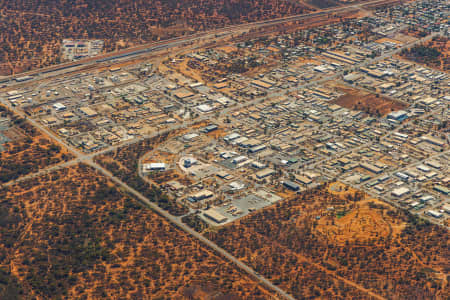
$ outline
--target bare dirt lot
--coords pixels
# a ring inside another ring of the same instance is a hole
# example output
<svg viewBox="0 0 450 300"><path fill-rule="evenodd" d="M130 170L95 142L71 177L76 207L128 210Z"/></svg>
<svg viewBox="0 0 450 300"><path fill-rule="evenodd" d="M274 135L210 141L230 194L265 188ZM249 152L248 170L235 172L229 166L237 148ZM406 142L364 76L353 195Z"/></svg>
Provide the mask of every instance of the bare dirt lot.
<svg viewBox="0 0 450 300"><path fill-rule="evenodd" d="M378 116L383 116L391 112L403 109L407 107L407 105L401 102L378 95L373 94L368 92L347 87L339 87L340 90L346 93L331 102L333 103L346 108L350 109L363 111L371 115Z"/></svg>

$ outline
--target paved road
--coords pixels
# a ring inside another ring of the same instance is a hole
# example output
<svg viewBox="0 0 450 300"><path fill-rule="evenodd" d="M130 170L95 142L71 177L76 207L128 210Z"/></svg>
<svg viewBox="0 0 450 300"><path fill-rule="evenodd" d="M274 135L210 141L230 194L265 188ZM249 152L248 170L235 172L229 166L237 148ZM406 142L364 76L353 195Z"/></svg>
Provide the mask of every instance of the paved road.
<svg viewBox="0 0 450 300"><path fill-rule="evenodd" d="M76 158L70 161L46 168L36 173L31 174L5 184L2 186L7 186L41 175L82 162L96 169L106 177L135 196L141 201L166 218L178 227L199 240L209 247L213 249L247 273L272 291L274 291L283 298L293 300L294 298L284 291L262 276L258 274L250 267L242 262L225 250L192 229L183 223L180 217L173 216L153 203L147 198L114 176L109 171L92 161L93 157L99 153L84 154L62 140L55 134L42 125L31 118L27 118L30 123L68 149ZM12 106L6 100L1 100L0 102L7 106L18 115L22 117L27 117L24 113ZM135 139L126 143L129 144L137 142ZM120 146L110 147L109 152ZM181 124L175 127L180 128L186 126ZM165 133L175 128L164 130ZM155 133L150 136L155 136L159 133ZM101 153L107 152L106 149ZM204 116L205 119L210 116Z"/></svg>
<svg viewBox="0 0 450 300"><path fill-rule="evenodd" d="M120 147L127 146L158 135L167 133L174 130L188 127L195 123L210 119L213 115L209 114L202 115L194 120L186 121L183 123L170 126L157 132L123 142L116 145L105 148L97 152L88 154L83 154L77 149L69 145L58 136L45 127L40 124L36 121L30 118L21 111L10 105L8 101L0 98L0 102L4 105L8 107L22 117L26 118L35 126L53 138L62 145L66 146L70 152L74 153L76 159L62 164L46 168L34 174L31 174L5 184L7 186L50 172L81 162L88 160L92 160L95 156L114 151ZM335 74L321 78L321 79L291 88L283 91L270 93L265 97L241 103L224 109L219 112L219 116L227 115L231 111L253 106L269 99L277 97L315 85L340 78L344 74L344 70ZM363 67L387 58L415 45L422 43L431 39L440 33L434 33L421 39L404 45L400 48L393 50L373 59L369 59L353 66L351 68ZM356 149L352 149L342 153L341 156L349 153ZM314 167L320 163L325 162L321 161L310 166ZM331 158L326 159L330 160Z"/></svg>
<svg viewBox="0 0 450 300"><path fill-rule="evenodd" d="M166 50L188 43L196 42L201 40L233 35L250 29L289 22L304 20L313 17L329 15L330 14L360 9L366 6L370 6L395 1L379 0L375 0L365 2L329 8L309 13L256 22L228 26L190 35L174 38L159 42L154 42L133 47L123 50L117 52L113 52L74 62L67 63L63 63L44 68L18 74L8 77L11 79L27 75L36 75L45 71L50 73L31 79L33 80L54 77L56 74L52 74L52 70L57 70L64 67L76 66L79 68L99 64L99 60L106 58L113 60L127 54L146 49L150 51L141 54L130 56L131 59L136 59L137 57L149 54L153 50ZM65 73L74 71L70 69L66 70L55 71L60 78ZM12 81L8 84L11 86L17 84Z"/></svg>
<svg viewBox="0 0 450 300"><path fill-rule="evenodd" d="M109 179L121 187L135 196L141 201L166 218L178 227L199 240L238 266L238 267L246 272L257 281L261 283L286 299L294 299L294 298L262 276L257 274L252 268L242 262L225 250L192 229L183 223L182 222L180 217L173 216L153 203L147 198L114 176L108 171L91 160L96 153L88 155L83 154L69 145L68 145L57 136L36 121L29 119L32 124L66 147L76 158L68 162L53 166L8 183L3 186L11 185L21 181L63 168L82 162L92 167L97 170ZM22 112L3 102L6 105L19 115L23 116Z"/></svg>
<svg viewBox="0 0 450 300"><path fill-rule="evenodd" d="M70 162L47 168L40 171L35 175L31 174L18 179L8 184L9 185L13 183L25 180L39 175L45 173L69 166L73 164L87 160L91 160L95 156L114 151L120 147L127 146L146 139L175 130L188 127L195 123L207 120L211 118L211 114L202 115L194 120L184 122L184 123L174 125L160 131L134 139L129 140L106 148L94 153L88 154L84 154L64 141L57 135L52 132L47 128L31 118L30 118L21 111L10 105L8 101L0 98L0 102L22 117L27 119L35 126L50 136L62 145L66 146L70 152L74 153L76 159ZM265 101L271 98L277 97L315 85L340 78L344 74L344 70L330 76L326 76L318 80L294 87L283 91L270 93L265 97L237 104L237 105L223 109L219 112L219 116L227 115L230 111L252 106ZM369 59L353 66L354 68L366 66L392 56L401 52L402 50L427 41L438 35L440 33L434 33L419 40L406 44L399 48L388 52L373 59ZM381 1L373 1L374 3Z"/></svg>
<svg viewBox="0 0 450 300"><path fill-rule="evenodd" d="M371 177L371 181L381 177L387 175L392 177L395 173L403 171L417 166L424 163L425 161L442 156L442 155L449 154L450 150L446 150L448 151L441 152L410 164L406 166L393 169L388 172L384 172L381 174L372 178ZM403 209L405 208L399 204L395 199L392 199L388 196L381 196L364 187L364 183L359 183L357 184L343 180L341 181L355 188L363 191L369 195L377 199L380 199L394 206ZM428 217L422 216L422 218L425 218L432 223L449 228L449 227L442 224L442 220L438 220L432 217ZM441 201L439 204L434 205L434 207L438 207L438 206L442 205Z"/></svg>
<svg viewBox="0 0 450 300"><path fill-rule="evenodd" d="M199 240L235 264L240 268L248 273L252 277L267 287L277 292L278 294L287 299L294 299L294 298L265 278L261 275L257 275L255 271L225 250L213 242L211 241L181 222L181 218L173 216L166 211L162 209L138 192L114 176L107 170L92 161L88 161L87 164L94 168L118 185L135 196L141 201L163 216L178 227Z"/></svg>
<svg viewBox="0 0 450 300"><path fill-rule="evenodd" d="M207 239L181 222L180 218L171 215L162 209L138 192L114 176L108 171L93 161L94 156L100 154L112 151L123 146L138 142L144 139L153 137L157 135L177 129L189 126L196 122L209 119L212 115L203 115L195 120L176 125L152 134L128 141L124 143L106 148L99 152L90 154L85 154L66 143L58 136L45 127L34 120L29 118L22 112L9 104L9 102L2 100L1 102L17 114L28 119L30 123L55 140L66 147L76 158L75 159L40 171L40 172L29 175L7 184L8 185L27 179L81 162L88 164L114 182L135 196L144 203L162 215L175 225L196 238L225 257L258 281L273 290L286 299L294 299L294 298L262 276L256 274L254 270L211 241ZM269 98L280 96L286 93L286 91L272 93L264 98L254 100L224 109L218 114L223 115L229 113L229 111L257 104ZM363 66L381 60L394 54L405 48L433 37L428 35L428 37L385 54L372 60L369 60L354 66ZM295 87L288 92L300 89L327 81L339 78L344 72L340 72L331 76L323 78L317 81ZM373 1L367 3L378 3L382 1Z"/></svg>

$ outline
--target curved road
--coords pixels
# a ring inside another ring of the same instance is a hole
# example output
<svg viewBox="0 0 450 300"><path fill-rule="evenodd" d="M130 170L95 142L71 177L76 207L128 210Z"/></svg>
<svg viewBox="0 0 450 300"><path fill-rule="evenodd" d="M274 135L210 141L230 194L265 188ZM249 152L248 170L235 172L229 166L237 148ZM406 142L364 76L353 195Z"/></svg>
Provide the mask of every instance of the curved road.
<svg viewBox="0 0 450 300"><path fill-rule="evenodd" d="M159 207L141 194L114 176L108 171L96 163L92 160L94 156L114 150L125 145L131 144L156 135L161 133L188 126L196 122L210 118L210 115L204 115L196 120L176 125L150 135L128 141L115 146L109 147L99 152L90 154L84 154L68 144L47 128L27 116L17 108L11 106L6 100L0 101L17 114L29 120L31 124L38 128L56 141L65 146L75 157L73 160L54 166L44 169L36 173L25 176L17 180L4 184L8 185L65 167L82 162L86 163L101 173L119 186L135 196L138 199L167 219L172 223L197 239L220 254L268 288L286 299L294 299L293 297L262 276L256 273L252 268L245 264L225 250L181 222L181 218L173 216ZM221 115L238 108L255 104L262 101L268 97L273 97L277 95L271 94L264 98L255 100L245 103L241 103L233 107L227 108L220 112ZM411 43L401 48L377 58L360 64L359 66L365 65L383 59L404 48L411 46ZM338 77L343 74L339 73L330 77L324 78L319 82L330 80ZM295 87L297 89L317 83L318 81ZM384 0L380 0L363 3L365 4L385 2ZM415 43L425 40L423 39ZM425 39L431 38L429 36ZM355 5L349 7L355 7Z"/></svg>

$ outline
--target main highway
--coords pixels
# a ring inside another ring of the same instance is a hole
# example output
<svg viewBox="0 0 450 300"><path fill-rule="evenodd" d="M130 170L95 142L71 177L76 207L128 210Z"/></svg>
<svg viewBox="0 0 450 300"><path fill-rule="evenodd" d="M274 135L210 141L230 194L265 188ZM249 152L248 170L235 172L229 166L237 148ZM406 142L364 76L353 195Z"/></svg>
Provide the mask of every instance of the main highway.
<svg viewBox="0 0 450 300"><path fill-rule="evenodd" d="M233 263L239 268L247 273L257 281L281 297L291 300L295 299L290 295L238 259L224 249L183 223L180 218L172 215L158 206L149 199L116 177L106 169L94 162L93 157L99 153L87 155L82 153L77 149L66 143L55 134L39 123L31 118L27 118L30 123L62 145L64 145L75 158L70 161L53 166L13 181L2 186L8 186L16 183L25 180L77 164L82 162L90 166L125 190L133 195L146 205L164 217L176 226L197 239L207 246L211 248L219 254ZM4 100L0 100L1 103L11 109L18 115L22 117L26 117L24 113L12 106ZM131 141L136 143L136 140Z"/></svg>
<svg viewBox="0 0 450 300"><path fill-rule="evenodd" d="M0 99L0 102L20 116L28 119L30 123L62 145L64 145L74 157L72 160L47 168L35 173L16 179L2 186L9 186L19 182L80 163L84 163L90 166L128 192L132 194L143 203L164 217L176 226L197 239L233 263L263 285L285 299L294 299L292 296L255 271L237 258L183 223L180 218L172 215L159 207L149 199L116 177L93 160L95 156L116 150L120 147L132 144L145 139L174 130L187 127L197 122L209 119L212 115L203 115L196 119L172 126L161 131L106 148L98 152L86 154L73 147L64 141L56 134L35 120L30 118L17 108L12 106L5 99ZM136 48L131 48L108 57L108 61L113 60L141 49L147 49L147 53L155 49L167 49L178 46L184 43L207 38L212 38L218 33L231 34L244 29L301 20L325 14L341 12L360 8L366 5L373 5L386 2L386 0L376 0L363 3L334 8L308 14L294 16L272 20L233 26L200 34L170 40L160 43L149 44ZM52 77L52 69L62 71L66 67L75 65L68 63L23 74L20 76L42 74L44 70L46 75L35 76L30 81ZM223 116L233 110L254 105L268 98L278 96L270 93L267 97L246 102L222 110L219 114ZM99 64L106 57L85 60L77 63L85 66ZM357 67L383 59L402 49L394 51L352 67ZM335 79L343 74L341 72L319 80L322 82ZM295 87L295 89L300 89L319 82L314 82ZM410 43L401 48L412 46ZM144 55L140 53L135 55Z"/></svg>
<svg viewBox="0 0 450 300"><path fill-rule="evenodd" d="M0 103L8 107L22 118L26 118L30 123L54 139L59 143L66 146L70 152L74 154L77 159L44 169L36 173L25 176L5 184L8 185L21 181L62 168L66 167L72 164L88 160L92 160L95 156L114 151L118 148L136 143L140 141L183 128L186 128L196 123L207 120L211 118L211 114L202 115L196 119L173 125L159 131L120 143L116 145L108 147L94 153L85 154L68 144L52 131L47 128L28 116L4 99L0 98ZM219 117L229 114L232 111L253 106L271 98L275 98L283 95L332 80L336 80L344 74L344 70L335 74L321 78L321 79L291 88L286 91L269 93L266 97L259 98L222 109L219 113ZM423 43L430 40L440 33L434 33L414 41L406 44L396 49L386 52L380 56L372 59L368 59L358 64L351 66L353 68L363 67L385 59L399 53L404 49Z"/></svg>
<svg viewBox="0 0 450 300"><path fill-rule="evenodd" d="M14 81L18 78L29 76L29 81L46 79L58 76L91 66L103 64L110 64L116 60L125 58L132 59L147 55L152 52L167 50L174 48L187 43L193 43L202 40L212 40L229 36L251 29L272 25L282 24L287 22L302 21L312 18L357 10L364 8L366 6L373 6L385 4L401 2L401 0L374 0L370 1L318 10L313 12L262 21L252 22L243 24L226 26L221 28L169 39L159 42L148 43L118 51L100 55L95 57L88 58L74 62L63 63L10 76L1 79L8 86L19 84Z"/></svg>

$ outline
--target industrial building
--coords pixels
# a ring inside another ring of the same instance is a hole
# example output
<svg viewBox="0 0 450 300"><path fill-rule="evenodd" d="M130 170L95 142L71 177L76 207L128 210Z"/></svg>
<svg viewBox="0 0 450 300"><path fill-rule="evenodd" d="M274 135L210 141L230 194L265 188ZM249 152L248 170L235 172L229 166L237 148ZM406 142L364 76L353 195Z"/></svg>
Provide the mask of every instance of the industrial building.
<svg viewBox="0 0 450 300"><path fill-rule="evenodd" d="M206 217L219 224L226 222L228 219L220 213L215 210L214 208L211 208L207 210L202 214Z"/></svg>

